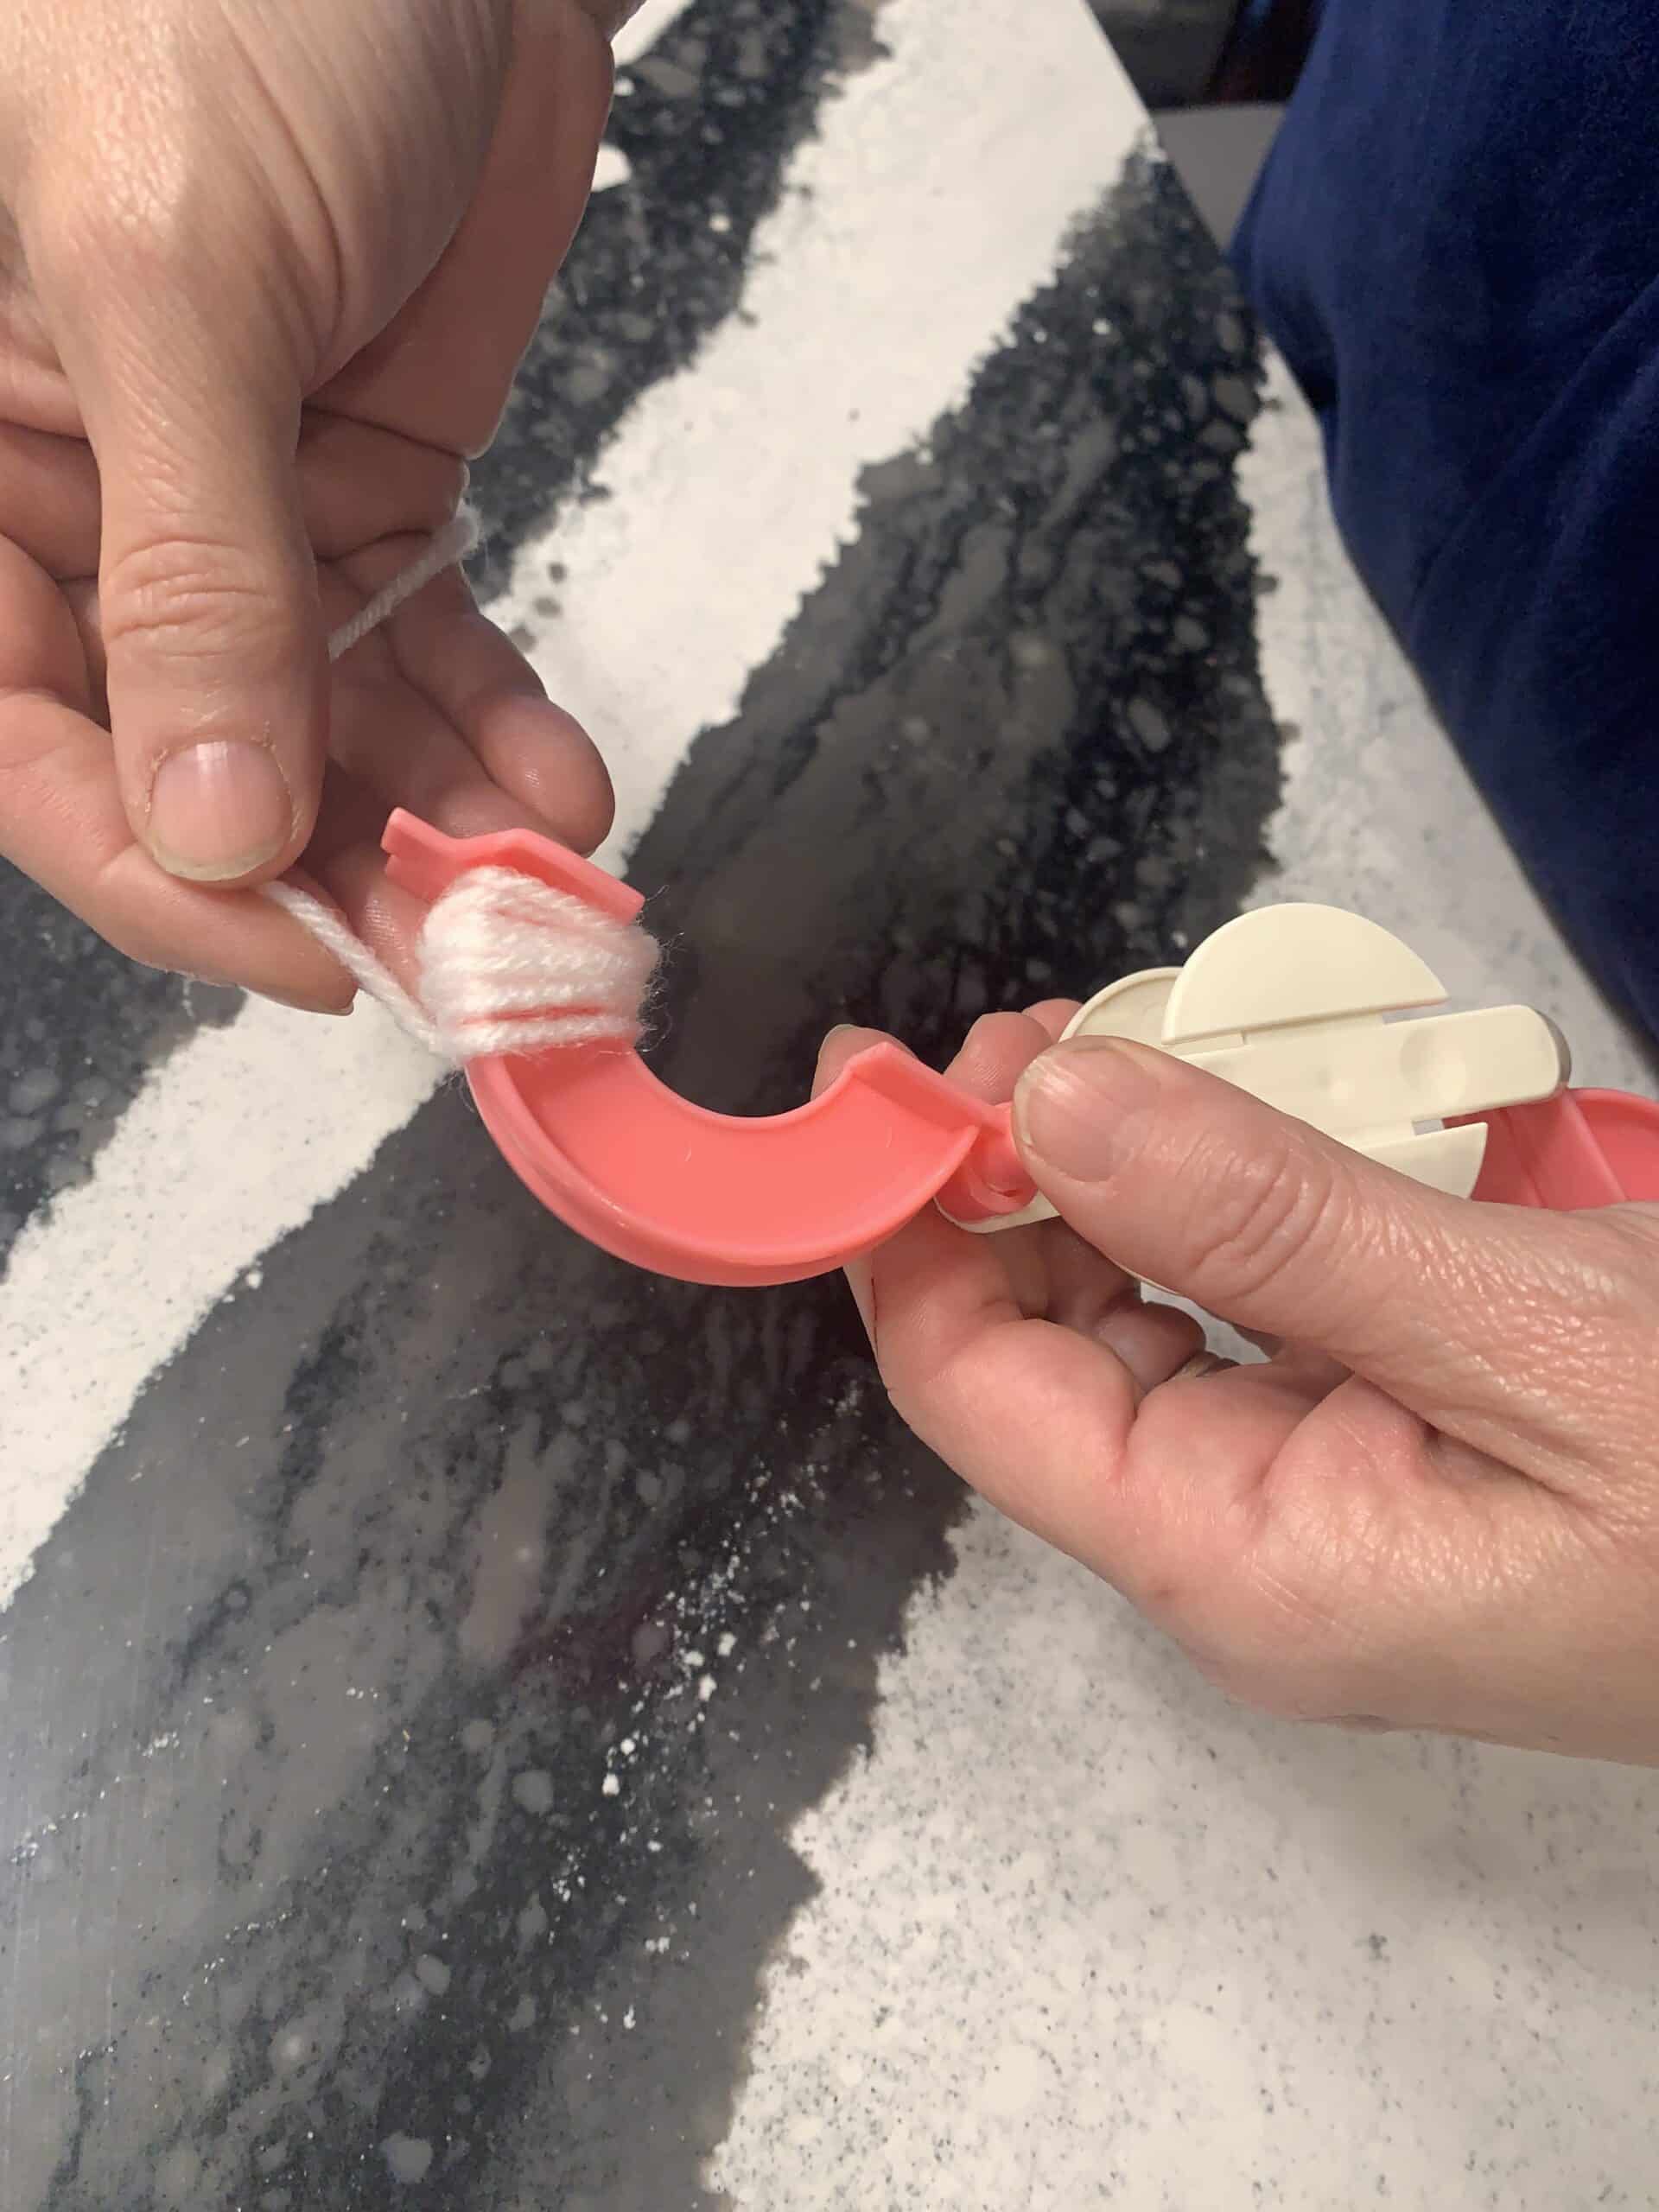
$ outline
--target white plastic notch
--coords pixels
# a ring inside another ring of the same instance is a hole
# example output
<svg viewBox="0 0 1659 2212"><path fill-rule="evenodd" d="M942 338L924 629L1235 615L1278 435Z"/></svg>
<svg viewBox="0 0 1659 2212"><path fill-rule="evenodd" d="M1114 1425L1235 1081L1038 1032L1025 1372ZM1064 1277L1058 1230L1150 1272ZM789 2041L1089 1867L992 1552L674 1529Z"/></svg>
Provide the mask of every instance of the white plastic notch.
<svg viewBox="0 0 1659 2212"><path fill-rule="evenodd" d="M1552 1096L1569 1076L1560 1036L1541 1015L1522 1006L1401 1020L1445 1002L1448 993L1423 962L1380 925L1334 907L1294 903L1249 912L1222 926L1193 953L1184 968L1141 971L1106 988L1079 1009L1064 1034L1116 1037L1155 1045L1224 1078L1370 1157L1451 1195L1468 1197L1478 1178L1488 1135L1484 1122L1455 1128L1421 1127ZM988 1233L1052 1217L1054 1210L1040 1197L1022 1211L976 1225Z"/></svg>

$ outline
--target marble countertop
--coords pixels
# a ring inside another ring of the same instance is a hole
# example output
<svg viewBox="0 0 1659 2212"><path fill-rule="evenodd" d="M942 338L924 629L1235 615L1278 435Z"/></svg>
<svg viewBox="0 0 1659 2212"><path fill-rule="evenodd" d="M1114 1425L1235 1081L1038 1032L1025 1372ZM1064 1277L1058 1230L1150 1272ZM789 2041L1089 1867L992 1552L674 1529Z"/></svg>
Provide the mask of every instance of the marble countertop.
<svg viewBox="0 0 1659 2212"><path fill-rule="evenodd" d="M969 1503L886 1408L841 1287L706 1293L639 1275L579 1244L515 1184L467 1102L370 1007L333 1025L130 969L13 876L0 885L0 2205L7 2212L302 2212L424 2204L501 2212L808 2212L808 2208L1638 2207L1659 2202L1654 2130L1659 1782L1445 1741L1302 1732L1230 1708L1103 1587ZM599 194L480 487L493 529L482 582L614 766L615 842L673 947L663 1072L711 1106L766 1110L799 1098L825 1026L871 1019L941 1054L976 1014L1173 957L1246 901L1326 896L1399 929L1464 997L1529 997L1562 1021L1586 1081L1643 1078L1489 826L1332 536L1313 424L1250 325L1086 10L1067 0L657 0L630 35Z"/></svg>

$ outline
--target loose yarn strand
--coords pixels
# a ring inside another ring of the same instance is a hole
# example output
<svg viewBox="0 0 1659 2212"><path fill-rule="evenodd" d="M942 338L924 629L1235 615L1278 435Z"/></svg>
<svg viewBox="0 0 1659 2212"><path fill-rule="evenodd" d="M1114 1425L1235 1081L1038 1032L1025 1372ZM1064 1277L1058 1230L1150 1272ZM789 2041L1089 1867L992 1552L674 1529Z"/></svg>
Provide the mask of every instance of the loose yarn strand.
<svg viewBox="0 0 1659 2212"><path fill-rule="evenodd" d="M441 1030L368 946L333 908L292 884L278 880L262 887L264 897L285 911L345 967L360 988L382 1004L408 1034L434 1054L447 1058L455 1058Z"/></svg>
<svg viewBox="0 0 1659 2212"><path fill-rule="evenodd" d="M422 934L421 1000L412 996L334 909L290 882L263 886L264 895L295 918L420 1045L453 1063L497 1053L522 1053L586 1042L636 1043L640 1033L642 1006L658 960L658 947L641 928L601 914L575 898L508 868L470 869L433 904ZM474 510L463 506L409 567L395 576L327 639L328 658L335 662L450 565L467 557L480 541L480 525Z"/></svg>
<svg viewBox="0 0 1659 2212"><path fill-rule="evenodd" d="M355 615L333 631L327 641L328 658L335 662L439 575L469 556L480 543L482 530L475 511L464 504L448 523L435 533L421 555L373 595Z"/></svg>

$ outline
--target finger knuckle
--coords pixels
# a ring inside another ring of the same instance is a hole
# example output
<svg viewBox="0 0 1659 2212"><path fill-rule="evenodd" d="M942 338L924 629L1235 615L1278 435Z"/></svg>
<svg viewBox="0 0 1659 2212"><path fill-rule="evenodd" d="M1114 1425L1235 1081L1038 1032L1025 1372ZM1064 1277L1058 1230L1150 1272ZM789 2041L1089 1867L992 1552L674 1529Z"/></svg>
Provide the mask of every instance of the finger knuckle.
<svg viewBox="0 0 1659 2212"><path fill-rule="evenodd" d="M155 532L119 550L106 565L100 588L101 626L106 648L112 653L137 645L162 655L201 660L232 652L244 655L263 632L278 645L292 618L273 593L267 571L253 554L222 536Z"/></svg>
<svg viewBox="0 0 1659 2212"><path fill-rule="evenodd" d="M1191 1187L1199 1195L1192 1230L1192 1261L1220 1300L1246 1305L1295 1266L1329 1230L1338 1195L1329 1164L1296 1144L1287 1131L1243 1157L1230 1148L1224 1160L1198 1160Z"/></svg>
<svg viewBox="0 0 1659 2212"><path fill-rule="evenodd" d="M460 454L413 443L395 431L313 407L302 417L297 454L299 476L308 522L319 550L332 557L349 556L366 546L404 537L423 543L454 517L469 488L470 472Z"/></svg>
<svg viewBox="0 0 1659 2212"><path fill-rule="evenodd" d="M397 531L412 532L423 537L445 526L455 515L469 488L471 472L460 454L433 452L425 465L405 483L395 487L385 525L386 535Z"/></svg>

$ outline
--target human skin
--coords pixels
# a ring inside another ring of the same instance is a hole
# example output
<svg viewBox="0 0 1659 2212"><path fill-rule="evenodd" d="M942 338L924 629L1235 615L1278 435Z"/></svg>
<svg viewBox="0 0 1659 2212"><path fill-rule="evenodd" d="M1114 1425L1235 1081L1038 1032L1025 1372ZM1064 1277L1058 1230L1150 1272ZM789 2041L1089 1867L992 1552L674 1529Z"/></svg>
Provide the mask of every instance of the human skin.
<svg viewBox="0 0 1659 2212"><path fill-rule="evenodd" d="M1409 1182L1183 1062L1142 1046L1057 1039L1071 1007L1055 1003L978 1023L951 1072L976 1096L1015 1100L1015 1129L1028 1170L1062 1218L993 1236L969 1235L931 1209L849 1275L888 1391L904 1419L991 1503L1105 1577L1180 1642L1211 1678L1243 1700L1284 1716L1454 1732L1510 1744L1646 1764L1659 1761L1659 1206L1554 1215L1456 1200ZM1138 1281L1158 1281L1275 1348L1265 1364L1216 1369L1188 1315L1142 1300ZM820 1084L872 1036L843 1030L825 1044Z"/></svg>
<svg viewBox="0 0 1659 2212"><path fill-rule="evenodd" d="M450 573L331 671L323 641L454 512L470 457L486 446L587 197L613 82L607 35L629 10L559 0L3 0L7 67L0 85L0 849L130 956L322 1010L347 1007L353 984L295 922L251 888L297 866L401 965L416 916L384 876L378 836L391 806L404 804L458 834L525 823L590 849L609 825L611 790L594 747Z"/></svg>

